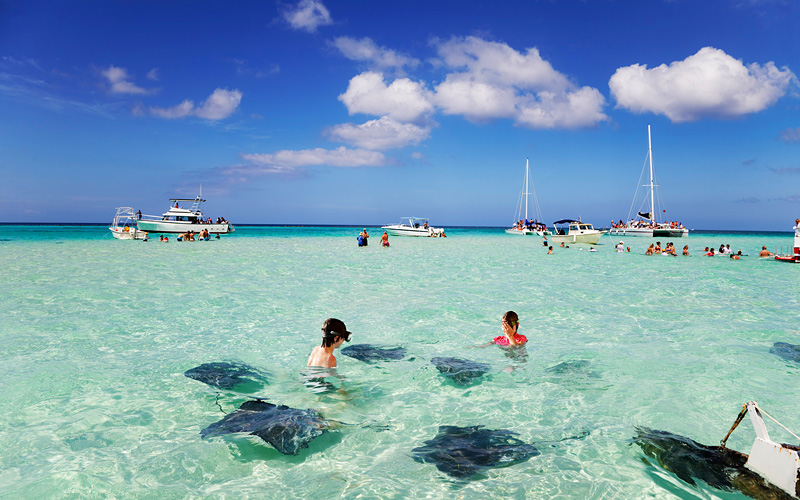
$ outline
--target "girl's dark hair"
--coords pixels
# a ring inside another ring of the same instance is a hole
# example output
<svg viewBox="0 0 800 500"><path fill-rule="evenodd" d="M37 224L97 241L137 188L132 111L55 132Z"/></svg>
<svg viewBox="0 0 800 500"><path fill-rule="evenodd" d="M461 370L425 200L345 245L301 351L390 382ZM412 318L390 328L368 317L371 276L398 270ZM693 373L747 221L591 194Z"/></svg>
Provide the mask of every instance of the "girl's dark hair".
<svg viewBox="0 0 800 500"><path fill-rule="evenodd" d="M507 322L518 321L518 316L516 312L512 311L507 311L504 315L502 319Z"/></svg>

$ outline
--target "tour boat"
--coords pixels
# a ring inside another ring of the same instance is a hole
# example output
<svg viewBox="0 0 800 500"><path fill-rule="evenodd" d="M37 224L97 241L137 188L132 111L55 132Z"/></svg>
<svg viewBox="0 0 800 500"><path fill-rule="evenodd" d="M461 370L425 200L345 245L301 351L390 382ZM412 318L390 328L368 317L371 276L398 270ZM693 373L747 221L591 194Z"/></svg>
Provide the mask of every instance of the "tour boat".
<svg viewBox="0 0 800 500"><path fill-rule="evenodd" d="M794 239L793 252L781 255L776 255L774 259L783 262L789 262L800 263L800 223L794 227Z"/></svg>
<svg viewBox="0 0 800 500"><path fill-rule="evenodd" d="M556 243L574 243L597 244L605 231L594 229L592 224L570 219L563 219L553 223L554 230L549 237L551 242Z"/></svg>
<svg viewBox="0 0 800 500"><path fill-rule="evenodd" d="M161 216L143 215L136 222L139 229L146 232L163 233L185 233L191 230L197 233L205 229L211 234L226 234L234 231L233 225L223 220L216 223L204 219L200 206L205 200L199 195L193 199L184 199L176 198L170 199L170 209ZM190 209L180 208L180 203L191 203Z"/></svg>
<svg viewBox="0 0 800 500"><path fill-rule="evenodd" d="M613 224L608 233L613 236L635 236L668 238L677 237L688 237L689 231L679 223L660 222L657 217L655 196L657 192L657 186L654 181L654 174L650 125L648 125L648 148L647 159L649 159L649 183L638 187L628 215L628 222L618 225ZM639 187L649 187L649 198L646 194L642 202L643 206L649 200L649 212L636 211L638 218L632 218L631 213L640 191ZM647 164L646 160L640 178L640 182Z"/></svg>
<svg viewBox="0 0 800 500"><path fill-rule="evenodd" d="M118 207L109 229L114 238L126 240L144 239L148 233L137 228L136 221L136 211L131 207Z"/></svg>
<svg viewBox="0 0 800 500"><path fill-rule="evenodd" d="M508 234L527 236L543 236L549 234L549 232L543 223L538 222L541 218L538 202L535 191L535 186L533 189L533 197L535 214L536 220L528 224L528 222L529 190L529 161L526 157L526 167L524 179L524 186L517 203L516 218L514 222L514 226L504 231ZM525 221L526 225L519 226L520 221ZM524 204L524 220L522 210Z"/></svg>
<svg viewBox="0 0 800 500"><path fill-rule="evenodd" d="M403 217L400 223L383 226L382 227L389 235L400 236L408 236L427 237L432 236L437 237L444 234L443 228L434 228L427 225L428 218L412 217Z"/></svg>

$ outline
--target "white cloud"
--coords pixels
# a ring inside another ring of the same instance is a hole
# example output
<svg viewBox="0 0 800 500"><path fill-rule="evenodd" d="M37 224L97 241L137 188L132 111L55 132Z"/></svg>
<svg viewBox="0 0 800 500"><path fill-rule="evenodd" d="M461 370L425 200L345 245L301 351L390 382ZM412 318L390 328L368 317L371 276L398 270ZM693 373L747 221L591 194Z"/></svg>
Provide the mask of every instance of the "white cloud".
<svg viewBox="0 0 800 500"><path fill-rule="evenodd" d="M325 165L336 167L377 167L386 165L386 158L381 152L369 151L362 149L349 149L343 146L333 150L318 148L307 150L284 150L269 154L241 154L243 159L265 167L275 168L283 171L300 167Z"/></svg>
<svg viewBox="0 0 800 500"><path fill-rule="evenodd" d="M444 63L450 68L466 68L466 72L473 81L501 86L511 86L528 89L560 91L571 86L569 80L562 74L554 70L550 63L543 60L536 48L527 49L525 54L520 53L503 43L486 41L476 37L454 38L438 45L437 50Z"/></svg>
<svg viewBox="0 0 800 500"><path fill-rule="evenodd" d="M332 20L329 12L322 2L315 0L301 0L298 4L293 7L287 7L283 13L284 18L290 25L294 29L314 32L320 26L332 24Z"/></svg>
<svg viewBox="0 0 800 500"><path fill-rule="evenodd" d="M173 119L183 118L189 116L195 116L210 120L220 120L228 117L236 111L242 99L242 93L237 90L231 91L217 88L212 94L203 104L196 108L192 100L185 100L180 104L170 108L166 108L150 107L151 114L162 118Z"/></svg>
<svg viewBox="0 0 800 500"><path fill-rule="evenodd" d="M781 132L779 136L781 140L792 143L793 142L800 142L800 127L795 128L789 128Z"/></svg>
<svg viewBox="0 0 800 500"><path fill-rule="evenodd" d="M460 70L449 74L444 81L436 87L434 101L445 114L463 115L467 119L473 121L484 121L505 118L514 120L516 124L532 128L569 128L590 127L609 118L602 111L606 101L598 90L590 87L579 88L564 75L554 70L550 63L542 59L538 50L532 47L521 53L502 43L486 41L476 37L453 38L440 44L437 48L441 63L448 68Z"/></svg>
<svg viewBox="0 0 800 500"><path fill-rule="evenodd" d="M379 116L387 116L395 120L403 122L412 122L420 119L434 110L431 100L430 92L425 89L423 84L404 78L397 79L387 86L381 73L371 72L365 72L351 79L346 92L337 98L347 106L349 114L362 113Z"/></svg>
<svg viewBox="0 0 800 500"><path fill-rule="evenodd" d="M789 86L796 81L796 77L788 68L778 69L772 61L762 66L754 62L747 66L717 48L705 47L683 60L649 69L646 65L636 64L618 69L609 81L611 91L617 101L617 107L625 108L637 113L649 112L665 115L674 122L696 121L708 117L736 117L761 111L772 105L785 94Z"/></svg>
<svg viewBox="0 0 800 500"><path fill-rule="evenodd" d="M398 122L385 116L375 120L371 120L361 125L351 124L343 124L332 127L326 131L326 135L331 139L354 145L358 147L373 150L383 150L402 147L412 144L416 144L430 137L430 127L419 126L412 124Z"/></svg>
<svg viewBox="0 0 800 500"><path fill-rule="evenodd" d="M155 81L159 81L159 77L158 68L153 68L146 75L149 80Z"/></svg>
<svg viewBox="0 0 800 500"><path fill-rule="evenodd" d="M117 67L112 65L107 69L100 72L109 82L111 86L110 90L113 93L130 94L147 94L149 91L132 83L129 79L126 69Z"/></svg>
<svg viewBox="0 0 800 500"><path fill-rule="evenodd" d="M347 58L353 60L367 63L377 68L400 68L406 66L415 67L419 64L419 60L406 56L400 54L393 50L383 47L377 46L373 40L366 37L359 40L349 37L337 37L330 43L335 47Z"/></svg>

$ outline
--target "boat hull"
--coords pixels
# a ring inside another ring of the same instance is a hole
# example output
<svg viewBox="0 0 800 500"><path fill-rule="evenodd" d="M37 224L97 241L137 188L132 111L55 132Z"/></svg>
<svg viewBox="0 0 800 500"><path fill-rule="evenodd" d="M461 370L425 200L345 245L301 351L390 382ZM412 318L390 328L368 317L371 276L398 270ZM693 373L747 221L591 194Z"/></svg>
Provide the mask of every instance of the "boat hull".
<svg viewBox="0 0 800 500"><path fill-rule="evenodd" d="M613 228L608 231L611 236L619 236L652 237L669 238L688 237L689 233L689 229L655 228L657 229L647 228Z"/></svg>
<svg viewBox="0 0 800 500"><path fill-rule="evenodd" d="M194 223L187 221L167 221L145 220L138 220L137 223L139 230L148 232L159 233L181 234L191 230L197 233L205 229L211 234L227 234L234 231L233 225L226 223L218 224L198 223Z"/></svg>
<svg viewBox="0 0 800 500"><path fill-rule="evenodd" d="M601 231L587 233L577 234L556 235L554 234L549 236L552 243L574 243L593 244L597 244L604 233Z"/></svg>
<svg viewBox="0 0 800 500"><path fill-rule="evenodd" d="M432 228L424 229L426 228L421 228L390 226L384 226L382 227L389 235L396 236L427 237L432 236L436 236L441 230Z"/></svg>
<svg viewBox="0 0 800 500"><path fill-rule="evenodd" d="M122 240L134 240L136 239L141 240L148 234L144 231L133 228L128 231L124 231L124 229L120 228L108 227L114 238Z"/></svg>
<svg viewBox="0 0 800 500"><path fill-rule="evenodd" d="M513 234L519 236L545 236L550 234L550 231L535 231L531 229L506 229L506 234Z"/></svg>

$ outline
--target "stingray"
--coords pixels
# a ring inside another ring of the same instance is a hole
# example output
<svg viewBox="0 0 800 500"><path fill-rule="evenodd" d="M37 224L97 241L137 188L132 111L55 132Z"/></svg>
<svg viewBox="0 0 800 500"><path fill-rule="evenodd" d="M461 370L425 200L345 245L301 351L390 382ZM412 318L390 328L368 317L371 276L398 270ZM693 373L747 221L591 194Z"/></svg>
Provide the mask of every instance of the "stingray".
<svg viewBox="0 0 800 500"><path fill-rule="evenodd" d="M696 442L686 437L665 431L636 427L637 434L633 442L639 445L647 456L655 459L660 466L676 475L679 479L696 487L696 480L700 480L712 487L725 491L739 491L753 498L762 499L790 499L791 497L778 488L770 484L760 476L745 467L747 456L735 450L719 446L707 446ZM647 459L642 460L649 464Z"/></svg>
<svg viewBox="0 0 800 500"><path fill-rule="evenodd" d="M481 426L462 427L454 426L440 426L436 437L425 442L423 446L412 449L412 457L419 463L434 463L438 470L454 478L465 479L493 467L505 467L524 462L540 453L538 449L514 437L515 433L507 430L496 430L486 429Z"/></svg>
<svg viewBox="0 0 800 500"><path fill-rule="evenodd" d="M402 360L405 356L405 349L401 347L382 348L371 344L355 344L342 349L341 353L352 358L369 363L388 360Z"/></svg>
<svg viewBox="0 0 800 500"><path fill-rule="evenodd" d="M770 350L770 354L771 353L788 360L800 363L800 345L796 345L790 344L783 342L775 342Z"/></svg>
<svg viewBox="0 0 800 500"><path fill-rule="evenodd" d="M205 363L199 366L186 371L184 374L188 377L218 388L227 390L231 390L238 386L241 389L251 389L256 390L262 387L267 381L265 375L255 368L242 363L228 362L213 362L211 363Z"/></svg>
<svg viewBox="0 0 800 500"><path fill-rule="evenodd" d="M309 442L327 432L335 422L324 419L317 411L311 409L301 410L257 400L244 402L239 409L227 415L221 420L210 425L201 431L202 438L238 433L247 433L258 437L271 445L282 454L295 455L302 449L307 448Z"/></svg>
<svg viewBox="0 0 800 500"><path fill-rule="evenodd" d="M591 364L589 360L571 360L569 361L565 361L550 367L545 370L546 372L558 375L567 375L597 378L601 377L598 373L589 369Z"/></svg>
<svg viewBox="0 0 800 500"><path fill-rule="evenodd" d="M475 380L490 370L490 366L486 364L458 358L446 357L435 357L430 360L442 374L458 385L464 386L469 385Z"/></svg>

